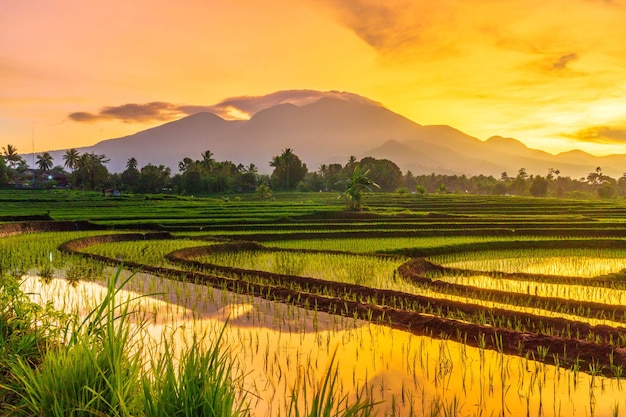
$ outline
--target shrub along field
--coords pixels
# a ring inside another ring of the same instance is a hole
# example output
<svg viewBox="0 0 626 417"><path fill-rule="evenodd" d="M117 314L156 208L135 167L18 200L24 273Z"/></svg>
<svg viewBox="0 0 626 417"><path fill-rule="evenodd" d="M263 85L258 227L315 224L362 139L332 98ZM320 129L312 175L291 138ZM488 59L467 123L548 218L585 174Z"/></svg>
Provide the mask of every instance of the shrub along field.
<svg viewBox="0 0 626 417"><path fill-rule="evenodd" d="M2 279L0 338L0 414L35 415L54 408L54 415L173 415L175 409L188 416L211 407L207 398L221 396L224 407L217 415L513 415L618 415L626 409L622 388L626 359L626 205L622 201L547 199L497 196L372 194L365 197L363 212L347 212L335 193L277 193L274 200L215 198L205 199L159 195L106 198L99 194L52 191L0 192L0 272ZM45 287L58 282L101 283L107 295L79 317L55 310L53 300L64 296ZM212 316L220 327L186 336L185 343L169 333L155 345L136 343L136 321L127 318L139 309L145 325L177 328L190 321L197 328ZM114 296L126 291L178 307L136 307ZM40 277L39 298L20 291L29 275ZM48 396L56 381L65 381L57 405ZM173 312L184 309L183 320Z"/></svg>

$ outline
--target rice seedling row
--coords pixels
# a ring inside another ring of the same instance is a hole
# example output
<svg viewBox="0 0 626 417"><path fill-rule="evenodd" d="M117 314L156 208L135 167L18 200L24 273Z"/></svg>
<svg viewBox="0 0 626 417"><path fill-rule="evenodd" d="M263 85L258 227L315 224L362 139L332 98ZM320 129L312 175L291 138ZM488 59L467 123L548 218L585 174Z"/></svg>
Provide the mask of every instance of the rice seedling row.
<svg viewBox="0 0 626 417"><path fill-rule="evenodd" d="M507 353L525 354L540 347L552 346L552 352L563 352L562 363L573 363L577 361L599 361L604 364L606 373L620 373L626 358L620 358L621 350L615 350L614 345L619 343L622 334L614 329L605 329L600 326L591 326L580 323L537 317L526 317L522 314L485 309L477 314L480 308L473 306L461 306L432 299L426 300L420 298L387 290L383 291L354 285L337 283L331 285L326 281L300 277L250 271L209 265L209 269L227 271L238 278L228 278L196 272L175 271L140 264L128 263L127 267L136 268L152 273L163 274L178 279L195 280L224 289L256 295L276 301L287 302L300 306L363 319L377 320L392 326L399 326L414 332L430 334L436 337L453 338L478 346L486 343L485 338L492 337L492 343L486 344L492 348L497 348L498 337L506 338ZM289 288L288 282L306 282L309 291L297 291ZM88 255L95 259L116 263L120 261L94 255ZM523 330L526 323L530 323L534 330L544 332L532 333ZM460 318L464 314L475 316L474 323L468 323L467 316ZM267 278L271 284L259 284L259 277ZM429 313L417 312L425 306L430 306ZM506 327L511 327L512 322L520 325L517 331ZM255 281L243 279L247 274L254 276ZM71 250L73 243L64 245L64 250ZM414 308L398 309L395 305L410 306ZM186 261L196 266L203 266L195 261ZM445 318L445 312L456 318ZM77 246L87 246L83 243L75 242ZM594 341L580 340L589 337ZM197 254L198 248L191 248ZM328 297L327 292L335 293ZM365 296L368 302L362 302Z"/></svg>

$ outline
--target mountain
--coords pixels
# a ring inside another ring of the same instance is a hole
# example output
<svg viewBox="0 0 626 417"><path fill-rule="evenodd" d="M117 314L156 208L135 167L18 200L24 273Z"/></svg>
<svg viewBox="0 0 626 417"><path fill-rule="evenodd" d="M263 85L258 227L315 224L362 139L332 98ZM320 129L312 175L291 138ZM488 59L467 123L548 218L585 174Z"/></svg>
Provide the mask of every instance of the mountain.
<svg viewBox="0 0 626 417"><path fill-rule="evenodd" d="M129 157L136 157L140 167L148 163L161 164L171 167L173 173L178 172L178 163L184 158L201 159L201 153L207 150L212 151L216 160L228 160L246 165L253 163L258 166L261 173L270 173L269 160L286 148L290 148L307 164L309 171L314 171L322 164L346 162L351 154L359 157L370 156L389 159L398 164L403 171L410 170L415 174L428 174L432 173L476 175L481 174L499 176L503 171L512 176L522 167L532 174L546 175L549 168L558 169L562 175L578 178L594 171L600 165L606 175L621 176L626 162L626 154L597 157L577 150L554 155L538 150L529 148L516 139L497 136L482 141L449 126L422 126L368 99L359 100L336 97L323 97L318 100L301 106L287 103L279 104L257 112L248 120L225 120L215 114L202 112L124 137L104 140L91 147L79 148L79 152L92 152L106 155L111 161L108 165L111 172L122 172ZM61 163L64 150L50 152L56 162ZM32 156L25 155L26 160L31 160Z"/></svg>

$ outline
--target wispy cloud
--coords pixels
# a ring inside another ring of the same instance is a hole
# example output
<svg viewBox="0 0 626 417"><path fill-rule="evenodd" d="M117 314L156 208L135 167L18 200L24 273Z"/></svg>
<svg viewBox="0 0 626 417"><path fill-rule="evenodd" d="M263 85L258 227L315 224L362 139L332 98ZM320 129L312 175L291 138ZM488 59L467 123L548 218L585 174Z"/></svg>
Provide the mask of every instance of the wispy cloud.
<svg viewBox="0 0 626 417"><path fill-rule="evenodd" d="M444 0L434 1L391 0L383 2L376 0L326 0L325 2L332 8L339 22L351 30L365 42L382 55L407 58L406 53L410 52L417 55L412 58L423 58L422 51L427 50L430 55L455 50L447 34L457 31L454 26L457 21L457 13L452 1Z"/></svg>
<svg viewBox="0 0 626 417"><path fill-rule="evenodd" d="M552 77L562 77L581 76L588 75L584 72L573 68L573 64L580 59L580 55L576 52L562 53L549 53L535 52L535 55L540 55L544 57L532 61L531 65L525 65L523 68L530 70L537 74Z"/></svg>
<svg viewBox="0 0 626 417"><path fill-rule="evenodd" d="M205 107L205 111L210 111L226 119L239 118L247 118L264 109L278 105L287 103L302 106L315 102L322 98L326 97L340 99L365 104L378 105L380 104L363 97L352 93L333 91L324 92L311 90L285 90L261 96L239 96L226 99L219 103L211 106Z"/></svg>
<svg viewBox="0 0 626 417"><path fill-rule="evenodd" d="M93 122L111 120L118 120L127 123L172 120L185 114L179 106L170 103L160 102L152 102L143 104L130 103L117 106L109 106L102 108L98 113L80 112L75 112L68 115L69 119L78 122Z"/></svg>
<svg viewBox="0 0 626 417"><path fill-rule="evenodd" d="M562 135L568 138L577 140L583 142L591 142L603 144L622 144L626 143L626 127L606 126L594 126L571 133L566 133Z"/></svg>
<svg viewBox="0 0 626 417"><path fill-rule="evenodd" d="M552 69L558 71L562 71L566 69L567 69L568 64L579 59L579 57L577 53L568 53L570 54L563 55L557 58L552 64Z"/></svg>
<svg viewBox="0 0 626 417"><path fill-rule="evenodd" d="M157 121L167 121L172 120L200 112L211 112L225 119L245 119L249 118L259 111L276 105L288 103L300 106L312 103L324 97L329 97L367 104L380 105L368 99L354 94L334 91L324 92L309 90L285 90L262 96L245 96L231 97L213 105L181 105L163 102L154 102L142 104L129 103L117 106L110 106L104 107L95 113L85 112L75 112L68 115L69 119L73 121L86 123L115 120L127 123L143 123Z"/></svg>

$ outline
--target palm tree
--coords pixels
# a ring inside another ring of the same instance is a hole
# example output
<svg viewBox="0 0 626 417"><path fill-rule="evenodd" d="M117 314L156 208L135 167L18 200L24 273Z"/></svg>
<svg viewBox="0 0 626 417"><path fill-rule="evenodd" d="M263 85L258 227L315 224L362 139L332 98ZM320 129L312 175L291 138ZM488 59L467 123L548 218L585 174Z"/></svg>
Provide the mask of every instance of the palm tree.
<svg viewBox="0 0 626 417"><path fill-rule="evenodd" d="M346 171L344 172L353 172L355 167L357 163L357 160L355 156L353 155L352 154L349 158L349 159L344 168L345 168Z"/></svg>
<svg viewBox="0 0 626 417"><path fill-rule="evenodd" d="M214 157L213 159L214 154L209 150L207 150L201 154L202 158L202 167L203 165L205 171L210 173L212 169L215 162Z"/></svg>
<svg viewBox="0 0 626 417"><path fill-rule="evenodd" d="M360 164L356 163L354 167L354 170L351 178L341 181L347 185L344 195L350 199L349 209L353 211L360 211L362 197L366 191L371 191L373 187L380 188L372 179L368 177L369 169L363 173L360 172Z"/></svg>
<svg viewBox="0 0 626 417"><path fill-rule="evenodd" d="M245 169L246 172L251 173L256 175L258 173L258 169L254 163L250 163Z"/></svg>
<svg viewBox="0 0 626 417"><path fill-rule="evenodd" d="M137 170L138 162L135 157L132 157L128 159L126 166L127 170Z"/></svg>
<svg viewBox="0 0 626 417"><path fill-rule="evenodd" d="M45 153L37 155L37 161L36 163L39 169L43 171L48 171L53 165L53 157L47 152L45 152Z"/></svg>
<svg viewBox="0 0 626 417"><path fill-rule="evenodd" d="M191 168L192 166L196 165L192 159L186 156L183 160L178 163L179 171L181 172L185 172Z"/></svg>
<svg viewBox="0 0 626 417"><path fill-rule="evenodd" d="M303 179L307 172L306 164L303 164L299 157L294 153L290 147L283 150L281 155L274 156L269 163L270 166L275 168L271 176L273 183L280 189L289 190L293 190L302 179Z"/></svg>
<svg viewBox="0 0 626 417"><path fill-rule="evenodd" d="M79 152L74 148L70 148L72 149L67 150L63 156L64 164L65 167L69 169L73 172L76 167L77 167L77 163L80 156Z"/></svg>
<svg viewBox="0 0 626 417"><path fill-rule="evenodd" d="M16 147L10 144L6 145L8 146L1 148L3 149L3 153L6 161L13 170L16 166L19 165L21 159L22 159L19 155Z"/></svg>

